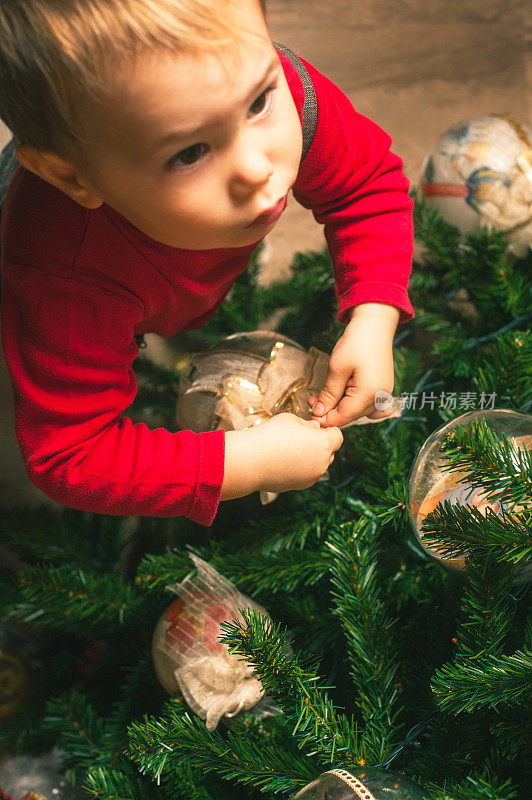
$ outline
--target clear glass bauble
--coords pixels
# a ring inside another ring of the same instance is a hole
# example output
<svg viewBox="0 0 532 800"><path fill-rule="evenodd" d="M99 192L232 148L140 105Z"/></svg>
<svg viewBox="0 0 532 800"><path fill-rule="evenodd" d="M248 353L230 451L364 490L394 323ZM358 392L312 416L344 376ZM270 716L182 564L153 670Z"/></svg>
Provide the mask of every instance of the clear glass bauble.
<svg viewBox="0 0 532 800"><path fill-rule="evenodd" d="M466 473L461 471L448 472L444 470L445 463L442 442L447 433L459 425L466 426L473 420L484 419L494 434L507 436L516 449L532 450L532 416L504 409L491 409L468 412L439 428L430 436L422 447L412 467L409 480L409 511L412 527L424 550L442 565L452 571L459 573L465 573L465 557L450 558L444 557L434 546L430 547L425 543L422 523L426 516L433 511L441 501L448 501L452 504L466 505L477 508L484 515L489 507L498 514L502 511L498 501L490 500L482 488L469 482L459 483ZM515 582L526 582L532 580L532 564L521 564L516 569Z"/></svg>
<svg viewBox="0 0 532 800"><path fill-rule="evenodd" d="M257 424L284 410L309 419L311 414L307 401L309 394L319 394L325 380L329 358L326 354L313 348L307 351L290 339L275 332L260 330L236 334L225 338L209 351L192 356L187 380L183 380L176 406L176 422L180 429L201 432L217 429L240 430Z"/></svg>
<svg viewBox="0 0 532 800"><path fill-rule="evenodd" d="M443 134L437 145L427 153L422 166L421 182L422 192L427 202L438 210L444 219L465 234L481 226L487 226L493 229L506 232L511 249L520 257L525 255L532 243L532 132L510 114L492 114L458 123Z"/></svg>
<svg viewBox="0 0 532 800"><path fill-rule="evenodd" d="M360 769L357 773L350 773L344 770L334 770L322 774L319 778L308 785L295 796L292 800L430 800L429 796L423 788L404 776L390 771L374 767Z"/></svg>
<svg viewBox="0 0 532 800"><path fill-rule="evenodd" d="M7 756L0 760L0 788L7 795L14 798L28 800L82 800L86 795L79 786L74 786L60 772L64 754L56 746L52 751L34 755Z"/></svg>

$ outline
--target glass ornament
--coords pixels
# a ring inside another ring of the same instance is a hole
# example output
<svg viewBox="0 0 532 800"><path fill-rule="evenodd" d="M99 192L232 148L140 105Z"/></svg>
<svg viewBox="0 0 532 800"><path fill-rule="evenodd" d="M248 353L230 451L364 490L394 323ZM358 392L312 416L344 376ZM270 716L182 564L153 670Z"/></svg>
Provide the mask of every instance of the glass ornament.
<svg viewBox="0 0 532 800"><path fill-rule="evenodd" d="M61 773L61 766L64 755L60 748L56 747L51 751L36 755L28 755L8 756L0 760L0 789L10 798L27 800L81 800L86 797L80 786L74 786Z"/></svg>
<svg viewBox="0 0 532 800"><path fill-rule="evenodd" d="M438 210L444 219L465 234L481 226L506 232L510 248L519 257L525 256L532 244L532 132L511 114L492 114L458 123L445 133L434 148L427 153L422 166L421 185L423 194L427 202Z"/></svg>
<svg viewBox="0 0 532 800"><path fill-rule="evenodd" d="M295 342L277 333L269 331L254 331L230 336L222 340L212 350L192 356L190 373L180 390L176 408L176 418L179 428L199 432L217 429L238 430L253 426L281 412L290 412L309 420L312 415L306 399L312 394L318 394L325 382L329 356L313 347L307 352Z"/></svg>
<svg viewBox="0 0 532 800"><path fill-rule="evenodd" d="M322 774L319 778L308 785L295 796L292 800L430 800L429 796L423 788L404 776L390 771L375 767L362 768L359 772L352 774L344 770L333 770Z"/></svg>
<svg viewBox="0 0 532 800"><path fill-rule="evenodd" d="M423 519L436 508L441 501L448 501L452 504L465 505L476 508L485 515L488 508L499 515L504 511L499 501L490 499L482 486L476 486L465 480L466 471L459 470L451 472L444 470L446 461L442 447L442 442L447 433L459 425L466 427L470 421L484 419L492 431L499 436L503 435L508 438L516 450L532 450L532 416L505 409L491 409L468 412L454 419L438 429L430 436L422 447L412 467L409 480L409 510L412 527L423 549L444 567L456 573L465 573L465 557L461 556L453 558L445 557L434 545L428 546L423 539L430 534L425 534L422 529ZM520 564L516 569L515 582L525 582L532 579L532 564Z"/></svg>
<svg viewBox="0 0 532 800"><path fill-rule="evenodd" d="M307 351L294 341L275 332L260 330L228 336L209 351L191 356L187 363L188 377L182 379L176 406L176 424L182 430L205 432L217 429L242 430L259 424L282 412L292 413L303 419L311 419L312 413L307 401L310 396L319 394L326 380L329 358L328 354L312 347ZM395 416L401 416L401 401L384 392L387 405L382 407L391 409L389 417L373 420L364 415L345 426L378 423ZM261 503L266 504L278 497L275 493L261 492ZM177 370L183 372L182 362L178 362ZM327 480L327 473L321 480Z"/></svg>
<svg viewBox="0 0 532 800"><path fill-rule="evenodd" d="M264 695L262 684L253 674L252 668L238 655L229 653L228 647L219 641L221 623L243 619L241 609L254 608L267 617L267 611L238 591L235 586L206 562L196 556L190 555L198 574L171 588L178 596L161 617L155 629L152 642L152 652L155 671L162 686L171 695L181 694L192 710L205 720L207 729L215 730L221 718L230 719L242 711L253 709L260 718L278 713L278 709Z"/></svg>

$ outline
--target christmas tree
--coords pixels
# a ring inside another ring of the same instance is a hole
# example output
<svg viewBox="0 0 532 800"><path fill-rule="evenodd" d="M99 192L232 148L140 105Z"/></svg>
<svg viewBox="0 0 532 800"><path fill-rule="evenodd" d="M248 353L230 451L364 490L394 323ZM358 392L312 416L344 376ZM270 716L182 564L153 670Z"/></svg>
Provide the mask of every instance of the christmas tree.
<svg viewBox="0 0 532 800"><path fill-rule="evenodd" d="M483 230L464 239L420 201L416 202L415 231L421 248L409 287L417 318L398 330L395 344L396 394L403 399L403 416L374 425L350 427L327 480L304 492L289 492L263 508L255 496L223 504L210 530L183 519L115 518L70 511L20 510L3 514L1 536L19 560L15 571L3 570L0 587L4 626L26 625L39 633L40 670L26 699L3 725L1 743L11 753L41 752L59 744L65 773L92 798L137 800L290 798L322 773L338 768L358 777L376 767L410 776L433 800L515 800L529 796L532 729L532 622L526 582L514 583L516 571L532 558L532 466L530 453L493 432L482 418L454 429L441 441L448 471L458 470L490 496L487 511L443 501L425 515L416 538L410 521L409 470L424 442L438 427L471 409L502 408L529 415L532 402L529 258L517 260L509 254L503 234ZM157 622L174 597L167 590L191 573L191 550L268 611L268 618L255 609L223 627L225 644L253 667L267 694L282 712L264 719L248 711L210 732L179 694L170 698L156 681L150 642ZM327 253L298 254L290 280L265 287L258 286L256 265L241 277L215 318L185 342L188 351L203 350L227 334L259 328L279 306L286 310L275 328L303 345L330 352L340 331L334 313L334 283ZM172 423L180 376L140 358L136 362L139 390L133 413ZM441 568L426 551L431 546L442 559L463 559L464 575ZM401 798L401 786L386 796Z"/></svg>

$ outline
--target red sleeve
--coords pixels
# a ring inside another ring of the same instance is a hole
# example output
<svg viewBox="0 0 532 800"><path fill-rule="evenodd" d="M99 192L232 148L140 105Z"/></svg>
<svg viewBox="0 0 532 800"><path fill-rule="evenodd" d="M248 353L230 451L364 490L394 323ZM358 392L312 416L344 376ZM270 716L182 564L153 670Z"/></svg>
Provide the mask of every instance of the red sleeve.
<svg viewBox="0 0 532 800"><path fill-rule="evenodd" d="M61 277L27 266L5 266L1 315L3 345L14 388L17 436L30 479L49 496L68 507L109 514L132 514L156 516L185 515L202 524L210 524L216 512L222 485L224 460L224 431L196 434L188 431L171 433L163 429L149 430L144 423L133 424L123 413L136 395L136 381L131 365L138 352L133 339L133 327L142 317L142 305L136 297L108 290L71 277Z"/></svg>
<svg viewBox="0 0 532 800"><path fill-rule="evenodd" d="M356 112L348 98L329 80L309 64L304 61L314 85L318 106L318 121L316 133L309 153L301 166L294 188L294 196L304 206L312 210L317 221L325 226L324 230L335 272L339 319L343 321L348 310L360 302L381 302L395 306L401 310L400 321L405 322L414 315L407 291L413 247L412 202L408 195L409 183L402 171L402 160L390 152L391 138L373 122Z"/></svg>

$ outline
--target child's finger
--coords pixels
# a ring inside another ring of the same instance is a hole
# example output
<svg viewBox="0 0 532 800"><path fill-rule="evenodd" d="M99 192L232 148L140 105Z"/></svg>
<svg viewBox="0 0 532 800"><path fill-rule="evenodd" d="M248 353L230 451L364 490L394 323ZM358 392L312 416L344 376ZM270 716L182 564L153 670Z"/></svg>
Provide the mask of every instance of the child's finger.
<svg viewBox="0 0 532 800"><path fill-rule="evenodd" d="M306 426L309 426L315 428L319 428L321 427L319 421L314 419L308 420L302 419L304 418L297 417L297 418L300 422Z"/></svg>
<svg viewBox="0 0 532 800"><path fill-rule="evenodd" d="M328 426L334 426L341 427L360 417L370 414L374 409L374 405L371 398L365 393L357 392L356 395L343 397L337 407L330 410L327 414L320 418L320 424Z"/></svg>
<svg viewBox="0 0 532 800"><path fill-rule="evenodd" d="M335 452L339 450L343 443L344 439L343 433L341 431L339 427L335 432L336 440L335 448Z"/></svg>
<svg viewBox="0 0 532 800"><path fill-rule="evenodd" d="M351 370L337 370L332 362L329 362L329 367L325 383L318 396L317 400L312 406L313 417L321 417L338 404L344 393L347 382L351 376Z"/></svg>
<svg viewBox="0 0 532 800"><path fill-rule="evenodd" d="M336 452L341 446L343 442L343 434L337 426L328 427L325 431L329 439L329 442L333 451Z"/></svg>
<svg viewBox="0 0 532 800"><path fill-rule="evenodd" d="M393 408L380 411L375 411L365 414L371 419L383 419L389 416L393 413Z"/></svg>

